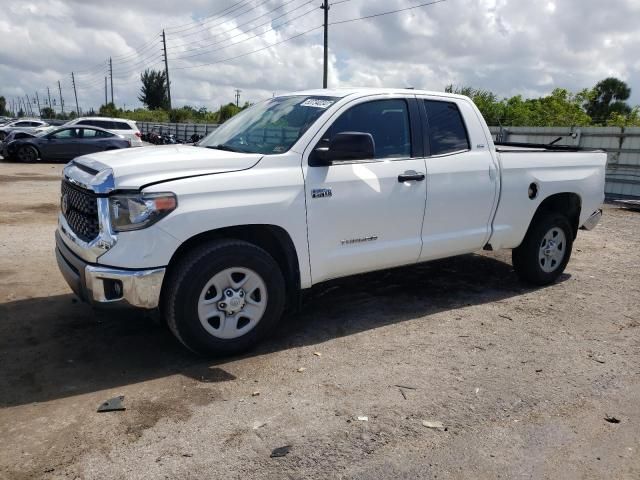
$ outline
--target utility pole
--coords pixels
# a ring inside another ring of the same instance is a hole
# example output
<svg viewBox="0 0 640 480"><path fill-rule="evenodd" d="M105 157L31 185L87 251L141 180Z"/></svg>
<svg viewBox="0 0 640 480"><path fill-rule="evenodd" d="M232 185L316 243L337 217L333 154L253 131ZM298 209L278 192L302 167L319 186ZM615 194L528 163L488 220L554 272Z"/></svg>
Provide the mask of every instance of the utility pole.
<svg viewBox="0 0 640 480"><path fill-rule="evenodd" d="M323 88L326 89L328 84L328 18L330 6L328 0L324 0L324 2L320 8L324 10L324 52L323 75Z"/></svg>
<svg viewBox="0 0 640 480"><path fill-rule="evenodd" d="M33 110L31 106L31 102L28 96L28 94L25 94L25 95L27 102L29 115L33 115Z"/></svg>
<svg viewBox="0 0 640 480"><path fill-rule="evenodd" d="M73 71L71 75L72 77L72 83L74 92L76 107L76 111L78 116L80 116L80 113L78 103L76 86L75 81L74 73Z"/></svg>
<svg viewBox="0 0 640 480"><path fill-rule="evenodd" d="M107 76L105 76L105 108L107 104L108 103L107 90Z"/></svg>
<svg viewBox="0 0 640 480"><path fill-rule="evenodd" d="M240 93L243 91L239 89L236 89L235 92L236 106L239 107L240 99Z"/></svg>
<svg viewBox="0 0 640 480"><path fill-rule="evenodd" d="M111 101L115 106L114 99L113 80L112 60L111 56L110 58L109 56L109 72L111 88Z"/></svg>
<svg viewBox="0 0 640 480"><path fill-rule="evenodd" d="M51 100L50 91L49 87L47 87L48 100L49 108L53 110L53 108Z"/></svg>
<svg viewBox="0 0 640 480"><path fill-rule="evenodd" d="M162 35L163 48L164 54L165 72L167 87L168 102L169 106L170 111L172 107L170 84L169 73L166 42L166 38L164 29L163 28Z"/></svg>
<svg viewBox="0 0 640 480"><path fill-rule="evenodd" d="M60 98L61 114L64 115L64 104L62 94L60 81L58 81L59 91Z"/></svg>
<svg viewBox="0 0 640 480"><path fill-rule="evenodd" d="M35 94L38 108L39 116L42 117L42 115L39 100L38 92L36 90Z"/></svg>

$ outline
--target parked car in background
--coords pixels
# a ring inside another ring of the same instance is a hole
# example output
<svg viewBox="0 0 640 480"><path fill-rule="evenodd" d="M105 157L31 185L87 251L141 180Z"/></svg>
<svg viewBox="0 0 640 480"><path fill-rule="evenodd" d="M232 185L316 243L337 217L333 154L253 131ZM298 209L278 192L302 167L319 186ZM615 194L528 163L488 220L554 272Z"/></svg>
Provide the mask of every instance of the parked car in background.
<svg viewBox="0 0 640 480"><path fill-rule="evenodd" d="M5 137L13 130L18 129L22 131L35 131L35 129L48 126L48 123L37 119L29 119L23 118L8 123L0 127L0 141L4 141Z"/></svg>
<svg viewBox="0 0 640 480"><path fill-rule="evenodd" d="M26 162L33 162L39 160L69 160L86 154L131 147L130 140L107 130L96 127L54 127L29 138L20 138L4 144L2 148L2 156L8 159Z"/></svg>
<svg viewBox="0 0 640 480"><path fill-rule="evenodd" d="M63 126L83 126L98 127L110 131L127 139L131 140L131 146L143 146L142 137L141 133L136 125L135 121L119 118L97 117L81 117L68 122Z"/></svg>
<svg viewBox="0 0 640 480"><path fill-rule="evenodd" d="M4 149L4 146L15 140L26 138L32 138L38 135L39 133L56 129L56 127L50 126L40 127L33 129L14 129L8 133L6 135L3 141L0 141L0 155Z"/></svg>

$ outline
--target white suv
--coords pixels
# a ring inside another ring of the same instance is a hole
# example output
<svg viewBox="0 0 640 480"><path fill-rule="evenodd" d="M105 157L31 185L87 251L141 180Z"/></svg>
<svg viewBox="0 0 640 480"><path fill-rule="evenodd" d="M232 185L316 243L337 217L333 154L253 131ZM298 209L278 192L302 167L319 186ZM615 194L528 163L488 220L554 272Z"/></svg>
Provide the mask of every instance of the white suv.
<svg viewBox="0 0 640 480"><path fill-rule="evenodd" d="M135 122L131 120L117 118L99 117L82 117L69 121L64 126L77 125L100 127L122 136L130 141L132 147L143 146L143 143L141 139L141 134Z"/></svg>

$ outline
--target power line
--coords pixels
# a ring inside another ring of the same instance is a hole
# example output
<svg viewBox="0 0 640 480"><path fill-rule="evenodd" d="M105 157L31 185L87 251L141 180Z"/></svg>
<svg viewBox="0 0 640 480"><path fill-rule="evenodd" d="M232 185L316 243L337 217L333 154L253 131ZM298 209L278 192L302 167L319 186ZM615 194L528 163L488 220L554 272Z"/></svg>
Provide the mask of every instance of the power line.
<svg viewBox="0 0 640 480"><path fill-rule="evenodd" d="M319 25L300 33L282 40L258 49L238 55L212 62L203 63L199 64L179 67L174 67L175 70L178 70L194 68L202 66L210 66L244 57L273 47L303 36L324 27L324 25ZM447 1L445 0L434 0L436 1L427 2L417 5L400 9L392 10L350 19L329 23L329 25L335 25L369 19L397 13L440 3Z"/></svg>
<svg viewBox="0 0 640 480"><path fill-rule="evenodd" d="M247 0L241 0L230 6L222 10L204 17L200 20L177 26L173 27L168 27L165 29L171 33L178 33L200 27L209 22L211 20L206 20L209 19L214 20L232 12L236 6L241 5L237 8L241 8L242 4L247 3ZM193 25L193 26L181 29L180 28L189 25Z"/></svg>
<svg viewBox="0 0 640 480"><path fill-rule="evenodd" d="M204 26L198 30L180 35L179 37L183 38L195 35L203 32L207 32L224 24L232 20L238 19L240 17L258 8L272 0L264 0L264 1L255 6L248 9L236 15L229 17L222 17L222 21L219 22L214 25ZM279 9L296 0L289 0L289 1L278 7L270 11L272 12ZM173 32L173 36L174 35L180 32Z"/></svg>
<svg viewBox="0 0 640 480"><path fill-rule="evenodd" d="M229 29L213 35L214 38L219 36L236 30L243 26L247 25L258 19L268 15L279 9L297 0L290 0L282 5L246 22ZM302 4L278 16L251 28L241 32L229 38L229 39L268 24L301 8L311 3L316 0L308 0ZM189 51L196 50L221 43L223 40L209 44L201 45L191 49L183 50L183 53ZM169 49L173 49L183 47L196 42L197 40L186 44L169 46Z"/></svg>
<svg viewBox="0 0 640 480"><path fill-rule="evenodd" d="M444 2L448 0L437 0L428 2L413 6L400 9L383 12L379 13L356 18L339 21L333 22L329 25L336 25L368 19L374 18L391 14L402 12L419 8L436 4Z"/></svg>
<svg viewBox="0 0 640 480"><path fill-rule="evenodd" d="M157 43L157 39L160 35L160 33L157 33L153 40L150 40L141 46L134 49L134 52L130 52L126 54L116 55L111 58L118 60L123 60L124 58L133 57L138 55L144 51L148 50L152 46Z"/></svg>
<svg viewBox="0 0 640 480"><path fill-rule="evenodd" d="M287 21L266 30L265 31L224 46L212 50L208 50L199 53L183 56L178 56L174 58L177 60L190 58L216 52L245 42L259 37L276 30L278 28L291 23L296 20L316 11L316 7L312 7L311 9ZM244 31L227 39L227 40L248 33ZM223 41L219 41L209 45L212 46L225 42ZM311 3L312 0L306 4ZM266 23L272 23L270 21Z"/></svg>
<svg viewBox="0 0 640 480"><path fill-rule="evenodd" d="M135 64L128 66L123 69L116 68L115 75L118 76L126 76L133 72L143 69L150 63L154 63L163 56L161 52L157 52L152 55L141 60Z"/></svg>
<svg viewBox="0 0 640 480"><path fill-rule="evenodd" d="M322 24L285 39L266 46L243 54L227 58L212 62L194 65L179 67L174 67L174 70L178 70L194 68L202 66L208 66L226 62L247 56L251 54L266 50L273 47L303 36L316 30L322 28Z"/></svg>

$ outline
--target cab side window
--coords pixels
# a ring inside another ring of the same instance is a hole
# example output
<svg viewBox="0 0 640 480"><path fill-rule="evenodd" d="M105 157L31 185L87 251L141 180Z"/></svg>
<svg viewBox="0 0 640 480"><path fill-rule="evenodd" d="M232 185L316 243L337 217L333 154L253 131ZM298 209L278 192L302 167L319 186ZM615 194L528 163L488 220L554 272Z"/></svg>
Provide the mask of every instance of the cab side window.
<svg viewBox="0 0 640 480"><path fill-rule="evenodd" d="M57 132L51 135L50 138L59 139L68 139L79 138L80 136L80 129L76 128L69 128Z"/></svg>
<svg viewBox="0 0 640 480"><path fill-rule="evenodd" d="M409 115L407 101L400 99L390 99L388 100L377 100L357 105L344 112L333 124L325 134L323 141L327 143L336 135L343 132L361 132L371 134L374 140L376 159L393 158L406 158L411 156L411 136Z"/></svg>
<svg viewBox="0 0 640 480"><path fill-rule="evenodd" d="M471 149L466 129L460 112L456 104L452 102L424 100L427 118L429 134L430 148L431 155L439 155L467 150Z"/></svg>

